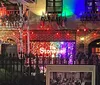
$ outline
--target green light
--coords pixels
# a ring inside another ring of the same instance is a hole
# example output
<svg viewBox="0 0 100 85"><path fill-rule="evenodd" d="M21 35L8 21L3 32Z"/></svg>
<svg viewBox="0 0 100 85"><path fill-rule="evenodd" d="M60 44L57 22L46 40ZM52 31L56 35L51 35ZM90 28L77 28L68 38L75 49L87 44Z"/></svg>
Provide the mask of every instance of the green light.
<svg viewBox="0 0 100 85"><path fill-rule="evenodd" d="M71 17L73 14L73 13L69 8L65 6L66 7L63 7L62 17L63 16Z"/></svg>
<svg viewBox="0 0 100 85"><path fill-rule="evenodd" d="M63 9L62 16L72 17L70 16L74 15L75 7L75 0L63 0Z"/></svg>

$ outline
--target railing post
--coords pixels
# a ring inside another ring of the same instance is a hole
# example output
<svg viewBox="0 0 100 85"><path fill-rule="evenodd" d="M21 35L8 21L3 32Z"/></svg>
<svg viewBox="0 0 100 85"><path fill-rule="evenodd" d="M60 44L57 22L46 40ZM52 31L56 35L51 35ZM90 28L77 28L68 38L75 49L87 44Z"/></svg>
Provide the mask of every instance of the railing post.
<svg viewBox="0 0 100 85"><path fill-rule="evenodd" d="M30 52L30 33L29 28L30 30L30 24L29 20L30 16L30 10L28 10L28 21L27 34L27 54L31 53Z"/></svg>

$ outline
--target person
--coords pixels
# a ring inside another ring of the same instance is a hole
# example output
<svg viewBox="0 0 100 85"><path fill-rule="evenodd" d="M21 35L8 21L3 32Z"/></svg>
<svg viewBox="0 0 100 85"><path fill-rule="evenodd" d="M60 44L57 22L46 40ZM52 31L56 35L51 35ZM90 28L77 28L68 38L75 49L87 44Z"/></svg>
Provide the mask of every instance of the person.
<svg viewBox="0 0 100 85"><path fill-rule="evenodd" d="M81 82L78 80L80 79L76 80L75 85L81 85Z"/></svg>
<svg viewBox="0 0 100 85"><path fill-rule="evenodd" d="M89 59L89 64L93 64L97 65L99 62L98 55L96 53L92 53Z"/></svg>
<svg viewBox="0 0 100 85"><path fill-rule="evenodd" d="M79 51L76 56L76 60L77 60L79 64L85 64L87 59L85 53L81 51Z"/></svg>
<svg viewBox="0 0 100 85"><path fill-rule="evenodd" d="M85 85L85 79L83 77L81 85Z"/></svg>
<svg viewBox="0 0 100 85"><path fill-rule="evenodd" d="M85 85L92 85L92 83L90 82L86 82Z"/></svg>
<svg viewBox="0 0 100 85"><path fill-rule="evenodd" d="M93 56L92 54L89 58L88 63L89 65L93 65Z"/></svg>
<svg viewBox="0 0 100 85"><path fill-rule="evenodd" d="M99 59L98 60L98 56L95 52L93 58L93 64L94 64L98 65Z"/></svg>

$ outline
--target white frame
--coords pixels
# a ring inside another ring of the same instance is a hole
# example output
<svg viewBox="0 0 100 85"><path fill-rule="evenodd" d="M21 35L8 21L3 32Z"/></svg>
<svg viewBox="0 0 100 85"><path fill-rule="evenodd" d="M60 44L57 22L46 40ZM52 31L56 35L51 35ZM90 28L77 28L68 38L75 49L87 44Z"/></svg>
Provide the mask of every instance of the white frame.
<svg viewBox="0 0 100 85"><path fill-rule="evenodd" d="M46 78L46 85L50 85L50 72L92 72L92 85L95 85L95 72L96 68L95 65L47 65Z"/></svg>

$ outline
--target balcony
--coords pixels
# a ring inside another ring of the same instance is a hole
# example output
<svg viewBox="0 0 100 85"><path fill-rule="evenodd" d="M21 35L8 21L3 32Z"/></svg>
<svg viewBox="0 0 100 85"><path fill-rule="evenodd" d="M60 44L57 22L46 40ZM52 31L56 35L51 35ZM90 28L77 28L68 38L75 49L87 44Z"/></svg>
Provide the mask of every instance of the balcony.
<svg viewBox="0 0 100 85"><path fill-rule="evenodd" d="M12 29L21 28L23 26L23 22L24 23L22 18L20 17L19 10L4 10L0 11L0 28L5 29Z"/></svg>
<svg viewBox="0 0 100 85"><path fill-rule="evenodd" d="M25 15L24 17L25 12L23 12L23 17L24 18L20 17L20 13L19 10L0 10L0 29L13 30L15 30L19 28L26 29L28 25L28 21L28 17ZM41 24L40 21L40 17L38 16L37 15L38 19L37 21L36 18L36 14L35 16L34 14L29 17L32 19L29 20L30 22L30 29L38 30L37 29L40 24ZM35 17L32 17L33 16Z"/></svg>
<svg viewBox="0 0 100 85"><path fill-rule="evenodd" d="M60 21L64 21L63 25L61 24L63 23L58 20L53 20L51 19L55 19L50 16L49 20L47 15L46 17L41 16L41 17L33 14L31 14L30 19L30 29L33 30L57 30L68 29L72 28L73 29L78 28L76 27L82 23L80 21L76 21L72 19L71 18L66 20L66 18L62 18L65 19ZM25 22L25 16L23 20L20 16L19 10L11 10L1 11L0 9L0 29L13 30L17 30L15 29L21 28L26 29L28 25L27 23L27 19ZM86 27L89 28L98 28L100 25L100 23L98 22L95 23L95 27L91 22L87 22L89 23L86 23ZM60 24L58 23L59 21L60 23ZM92 27L90 26L91 24L92 26Z"/></svg>

